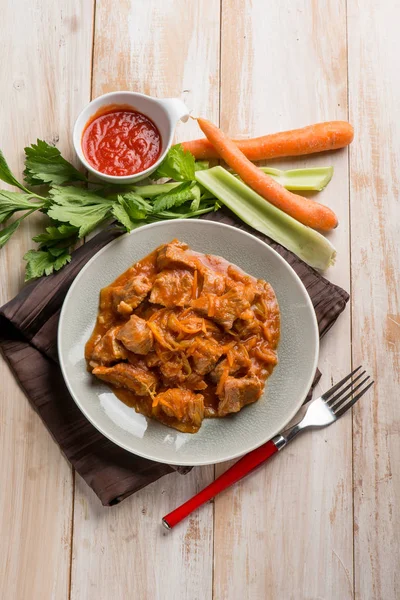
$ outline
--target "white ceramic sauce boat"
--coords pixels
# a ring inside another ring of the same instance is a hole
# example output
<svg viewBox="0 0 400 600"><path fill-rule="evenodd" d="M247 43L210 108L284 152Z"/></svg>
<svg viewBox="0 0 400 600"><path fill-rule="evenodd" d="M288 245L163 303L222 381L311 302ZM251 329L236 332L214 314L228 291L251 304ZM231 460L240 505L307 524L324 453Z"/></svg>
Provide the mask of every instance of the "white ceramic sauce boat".
<svg viewBox="0 0 400 600"><path fill-rule="evenodd" d="M136 182L147 177L155 171L165 157L172 144L175 128L179 120L186 122L189 117L189 111L183 101L177 98L158 99L144 94L127 91L120 91L107 93L91 101L82 111L76 120L73 132L73 142L75 150L80 160L86 169L102 180L115 184L127 184ZM162 145L160 156L156 162L148 168L137 173L123 176L115 176L102 173L91 166L85 157L82 146L82 136L87 123L102 107L120 105L129 106L150 118L157 127L161 135Z"/></svg>

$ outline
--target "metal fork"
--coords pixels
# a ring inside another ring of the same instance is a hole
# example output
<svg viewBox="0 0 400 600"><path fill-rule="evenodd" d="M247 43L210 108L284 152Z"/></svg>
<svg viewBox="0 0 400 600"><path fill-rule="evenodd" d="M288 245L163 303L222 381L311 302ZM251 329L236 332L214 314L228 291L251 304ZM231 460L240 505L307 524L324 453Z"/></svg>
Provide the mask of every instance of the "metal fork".
<svg viewBox="0 0 400 600"><path fill-rule="evenodd" d="M269 441L246 455L199 493L163 518L162 523L167 529L171 529L200 506L228 487L240 480L257 467L268 460L272 455L281 450L300 433L311 428L320 428L330 425L338 419L354 405L367 391L374 383L364 369L360 373L361 365L319 397L308 402L302 409L306 408L306 412L300 421L273 438Z"/></svg>

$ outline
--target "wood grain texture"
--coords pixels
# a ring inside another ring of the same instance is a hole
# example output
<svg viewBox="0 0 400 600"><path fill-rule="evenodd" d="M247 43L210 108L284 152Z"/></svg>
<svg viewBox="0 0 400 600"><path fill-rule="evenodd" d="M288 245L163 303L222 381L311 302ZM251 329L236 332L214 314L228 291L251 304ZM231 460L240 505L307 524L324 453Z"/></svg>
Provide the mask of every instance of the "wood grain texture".
<svg viewBox="0 0 400 600"><path fill-rule="evenodd" d="M0 583L1 597L19 600L34 598L62 600L68 598L69 590L72 503L72 477L69 465L22 393L4 361L0 358L0 452L1 456L0 467ZM0 29L2 44L2 66L0 72L1 102L0 145L15 173L20 175L23 167L23 147L40 137L58 145L67 155L71 150L71 129L75 116L89 97L92 30L92 3L75 0L64 0L62 8L51 0L26 2L19 0L12 3L3 2ZM34 245L31 240L38 222L32 218L23 224L9 245L0 251L0 302L4 303L19 291L23 281L23 253Z"/></svg>
<svg viewBox="0 0 400 600"><path fill-rule="evenodd" d="M352 475L351 418L348 417L330 429L305 435L267 465L215 500L215 548L214 597L220 599L308 598L349 599L353 595L352 534ZM278 2L255 0L245 5L239 0L222 3L221 78L221 127L233 136L248 136L297 127L318 121L347 118L347 83L345 3L341 1L332 6L315 2ZM335 209L341 225L331 237L338 251L337 266L329 271L330 279L349 289L348 170L346 150L335 153L276 163L288 166L334 165L335 173L333 183L317 198ZM330 386L331 378L337 379L350 370L350 310L346 311L324 343L321 352L320 366L324 376L318 391ZM217 474L224 468L217 465Z"/></svg>
<svg viewBox="0 0 400 600"><path fill-rule="evenodd" d="M160 480L112 509L104 509L96 498L80 480L76 488L71 599L81 600L133 597L155 599L174 598L208 600L212 595L212 568L213 508L210 504L169 534L161 526L161 517L210 482L214 473L213 467L205 467L184 476L174 474ZM110 0L97 0L93 78L93 96L117 89L127 89L163 97L181 96L196 113L218 120L219 98L219 24L220 8L218 0L177 0L148 2L132 0L119 4L118 11ZM177 127L177 139L191 139L195 130L194 121Z"/></svg>
<svg viewBox="0 0 400 600"><path fill-rule="evenodd" d="M399 241L400 150L398 112L400 88L397 82L400 7L397 1L347 0L347 25L344 0L334 3L300 0L276 2L269 0L150 0L97 0L92 96L116 89L130 89L161 96L181 96L196 114L221 122L223 130L238 137L301 126L315 121L347 118L347 97L356 135L350 154L351 219L349 224L349 180L347 151L288 161L274 161L275 166L335 165L335 178L318 198L338 211L341 226L330 236L338 251L337 265L327 277L350 290L349 233L351 224L352 342L354 364L362 363L378 379L374 390L354 411L353 434L350 414L329 429L304 436L266 466L216 499L214 531L212 503L205 506L169 534L158 525L162 516L205 486L213 477L213 467L194 470L189 476L171 475L148 487L115 508L105 509L79 477L76 482L74 504L71 469L22 394L4 362L0 360L0 517L0 595L10 599L79 600L119 598L226 600L301 600L397 600L400 596L399 553L400 525L400 405L398 401L400 370ZM40 137L57 144L66 156L72 156L71 129L75 116L90 97L91 80L93 0L3 2L0 32L2 43L0 145L16 174L22 172L23 146ZM320 367L324 374L318 392L350 370L350 313L348 309L322 343ZM0 303L18 293L23 281L22 255L30 246L38 221L30 218L0 255ZM177 128L177 139L189 139L199 134L194 122ZM352 479L354 483L354 524L352 510ZM220 24L222 28L220 71Z"/></svg>
<svg viewBox="0 0 400 600"><path fill-rule="evenodd" d="M350 115L357 133L350 155L351 176L352 278L353 302L353 351L355 364L361 363L372 373L377 382L373 393L355 408L354 419L355 597L360 600L394 600L400 598L400 459L400 405L399 401L400 379L400 177L400 126L399 121L400 87L394 74L398 72L400 45L397 25L400 18L399 2L361 2L350 0L348 4Z"/></svg>

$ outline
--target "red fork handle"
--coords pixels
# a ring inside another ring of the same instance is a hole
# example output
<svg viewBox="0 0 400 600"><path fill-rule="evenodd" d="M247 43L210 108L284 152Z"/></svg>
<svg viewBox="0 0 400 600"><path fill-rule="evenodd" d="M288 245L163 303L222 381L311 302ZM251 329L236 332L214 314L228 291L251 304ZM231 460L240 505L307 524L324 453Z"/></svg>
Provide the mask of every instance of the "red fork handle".
<svg viewBox="0 0 400 600"><path fill-rule="evenodd" d="M163 517L162 521L166 528L171 529L203 504L213 498L218 494L244 477L269 458L279 450L272 439L260 447L252 451L243 457L209 485L193 497L170 513Z"/></svg>

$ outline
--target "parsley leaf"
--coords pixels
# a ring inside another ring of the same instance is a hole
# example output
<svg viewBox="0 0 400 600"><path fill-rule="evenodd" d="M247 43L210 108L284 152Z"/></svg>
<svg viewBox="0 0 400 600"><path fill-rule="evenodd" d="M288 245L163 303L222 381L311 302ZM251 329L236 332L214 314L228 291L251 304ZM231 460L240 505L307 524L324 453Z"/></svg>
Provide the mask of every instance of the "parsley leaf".
<svg viewBox="0 0 400 600"><path fill-rule="evenodd" d="M113 202L87 190L70 186L63 187L53 186L49 192L52 202L47 211L48 216L54 220L69 224L79 228L79 238L83 237L95 228L110 215Z"/></svg>
<svg viewBox="0 0 400 600"><path fill-rule="evenodd" d="M115 203L112 209L112 213L115 218L125 227L126 231L130 231L134 228L134 224L132 223L131 219L124 206L119 203Z"/></svg>
<svg viewBox="0 0 400 600"><path fill-rule="evenodd" d="M153 208L154 212L158 212L182 205L186 201L195 199L195 195L193 194L192 189L196 184L192 181L184 182L177 187L166 193L156 197Z"/></svg>
<svg viewBox="0 0 400 600"><path fill-rule="evenodd" d="M131 215L134 218L141 218L135 216L134 212L139 211L143 212L148 213L152 212L153 208L151 204L138 194L134 192L129 192L122 195L122 197L126 203L128 207L128 211L133 211ZM120 196L117 197L120 198Z"/></svg>
<svg viewBox="0 0 400 600"><path fill-rule="evenodd" d="M13 186L17 187L23 191L30 192L20 183L19 183L12 173L9 167L1 150L0 151L0 179L6 183Z"/></svg>
<svg viewBox="0 0 400 600"><path fill-rule="evenodd" d="M26 182L31 186L54 183L58 185L74 181L87 181L87 178L81 173L70 163L62 157L60 151L55 147L42 140L38 139L37 143L25 148L25 166L24 177Z"/></svg>
<svg viewBox="0 0 400 600"><path fill-rule="evenodd" d="M147 215L152 212L153 209L151 205L133 192L131 192L124 195L118 195L117 202L113 204L112 211L113 216L129 231L141 224L137 222L146 219Z"/></svg>
<svg viewBox="0 0 400 600"><path fill-rule="evenodd" d="M64 254L65 254L66 248L60 248L50 247L46 250L48 250L49 254L55 257L59 257Z"/></svg>
<svg viewBox="0 0 400 600"><path fill-rule="evenodd" d="M78 233L78 228L70 225L63 224L57 227L55 226L50 226L46 228L45 232L38 235L32 238L35 242L39 243L41 247L52 247L60 244L64 247L75 244Z"/></svg>
<svg viewBox="0 0 400 600"><path fill-rule="evenodd" d="M59 270L72 259L67 249L62 249L54 255L54 252L41 250L31 250L26 253L23 258L27 262L25 276L25 281L39 277L43 275L49 275L55 271Z"/></svg>
<svg viewBox="0 0 400 600"><path fill-rule="evenodd" d="M105 198L94 192L83 188L71 186L63 186L53 185L49 191L50 200L60 204L72 204L83 207L95 204L100 204L110 206L113 201Z"/></svg>
<svg viewBox="0 0 400 600"><path fill-rule="evenodd" d="M195 179L195 160L193 155L188 151L184 150L181 144L177 144L170 149L165 158L155 173L154 178L168 177L177 181L191 181Z"/></svg>
<svg viewBox="0 0 400 600"><path fill-rule="evenodd" d="M0 230L0 248L2 248L8 241L18 228L23 218L23 216L15 221L10 225Z"/></svg>
<svg viewBox="0 0 400 600"><path fill-rule="evenodd" d="M70 247L76 243L78 235L78 228L68 225L62 224L58 226L53 225L46 228L45 232L34 237L32 240L40 244L39 250L31 250L25 254L24 258L27 262L25 277L26 281L46 274L47 275L61 268L71 260Z"/></svg>
<svg viewBox="0 0 400 600"><path fill-rule="evenodd" d="M138 186L103 186L97 191L85 189L81 184L89 180L71 164L62 157L58 149L40 139L37 143L25 148L25 181L32 186L46 184L50 187L45 198L28 189L14 177L3 155L0 150L0 180L19 188L23 193L0 190L0 223L5 223L15 212L24 211L23 215L8 226L0 230L0 248L6 243L18 228L23 219L39 209L53 221L44 231L33 238L39 247L26 253L26 280L50 274L60 269L71 260L70 252L79 238L83 237L106 220L113 217L128 231L143 224L161 220L194 217L218 208L216 201L195 181L195 171L208 168L208 163L204 161L195 162L194 156L179 144L172 147L156 173L156 177L166 177L174 181L159 185L149 184Z"/></svg>
<svg viewBox="0 0 400 600"><path fill-rule="evenodd" d="M15 192L3 190L0 190L0 223L7 221L15 212L22 210L30 210L35 209L37 210L44 207L44 202L34 204L29 201L30 195L26 193Z"/></svg>
<svg viewBox="0 0 400 600"><path fill-rule="evenodd" d="M84 207L84 211L79 205L59 205L55 204L49 209L48 214L51 218L64 222L67 222L79 228L79 237L81 238L85 236L98 226L103 221L109 216L110 208L107 206L95 205Z"/></svg>

